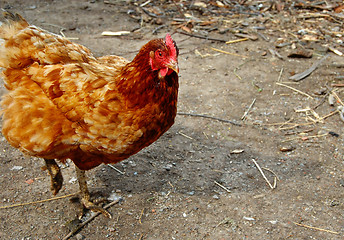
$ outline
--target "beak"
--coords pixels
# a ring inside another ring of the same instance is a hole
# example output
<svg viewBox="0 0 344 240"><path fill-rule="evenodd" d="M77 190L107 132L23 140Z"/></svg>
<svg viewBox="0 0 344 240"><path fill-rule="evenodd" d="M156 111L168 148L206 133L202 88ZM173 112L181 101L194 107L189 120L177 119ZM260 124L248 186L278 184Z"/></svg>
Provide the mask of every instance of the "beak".
<svg viewBox="0 0 344 240"><path fill-rule="evenodd" d="M168 68L174 71L178 74L179 72L179 67L177 61L171 60L169 64L167 66Z"/></svg>

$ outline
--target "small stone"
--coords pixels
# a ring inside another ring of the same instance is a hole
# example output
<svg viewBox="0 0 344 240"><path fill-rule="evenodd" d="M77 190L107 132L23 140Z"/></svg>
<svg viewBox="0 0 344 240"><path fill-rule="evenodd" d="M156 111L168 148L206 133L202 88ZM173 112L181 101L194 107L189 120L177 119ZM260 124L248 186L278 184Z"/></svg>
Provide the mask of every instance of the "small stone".
<svg viewBox="0 0 344 240"><path fill-rule="evenodd" d="M267 221L274 225L277 224L278 221L276 220L270 220L272 221Z"/></svg>
<svg viewBox="0 0 344 240"><path fill-rule="evenodd" d="M81 240L85 239L85 237L79 233L80 234L76 234L76 238L77 240Z"/></svg>
<svg viewBox="0 0 344 240"><path fill-rule="evenodd" d="M334 207L340 205L340 202L336 200L332 200L330 204L331 207Z"/></svg>
<svg viewBox="0 0 344 240"><path fill-rule="evenodd" d="M327 90L326 88L321 88L317 89L315 92L314 90L314 94L318 95L322 95L326 94Z"/></svg>
<svg viewBox="0 0 344 240"><path fill-rule="evenodd" d="M332 131L329 131L329 134L332 136L337 137L341 136L337 133Z"/></svg>
<svg viewBox="0 0 344 240"><path fill-rule="evenodd" d="M18 171L23 169L23 167L21 166L14 166L9 170L17 170Z"/></svg>
<svg viewBox="0 0 344 240"><path fill-rule="evenodd" d="M171 165L173 164L167 164L167 165L163 167L166 171L170 171L173 166Z"/></svg>
<svg viewBox="0 0 344 240"><path fill-rule="evenodd" d="M287 146L281 146L280 149L281 152L289 152L294 150L297 148L294 146L289 146L291 145Z"/></svg>
<svg viewBox="0 0 344 240"><path fill-rule="evenodd" d="M136 167L136 163L132 162L134 161L129 161L129 163L132 167Z"/></svg>
<svg viewBox="0 0 344 240"><path fill-rule="evenodd" d="M217 200L221 198L219 196L215 194L215 196L214 194L212 198Z"/></svg>
<svg viewBox="0 0 344 240"><path fill-rule="evenodd" d="M77 179L76 177L72 177L69 181L69 183L76 183Z"/></svg>

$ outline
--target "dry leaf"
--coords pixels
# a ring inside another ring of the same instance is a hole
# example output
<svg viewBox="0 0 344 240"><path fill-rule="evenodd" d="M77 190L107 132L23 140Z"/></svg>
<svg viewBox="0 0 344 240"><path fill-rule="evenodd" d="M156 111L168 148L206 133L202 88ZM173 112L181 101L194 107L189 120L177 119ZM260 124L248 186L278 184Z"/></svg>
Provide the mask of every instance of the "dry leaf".
<svg viewBox="0 0 344 240"><path fill-rule="evenodd" d="M334 7L334 12L337 13L341 13L344 9L344 5L341 5L339 6L335 8Z"/></svg>
<svg viewBox="0 0 344 240"><path fill-rule="evenodd" d="M315 36L310 35L307 35L303 36L302 40L307 41L319 41L319 39Z"/></svg>
<svg viewBox="0 0 344 240"><path fill-rule="evenodd" d="M182 25L184 26L180 26L180 28L184 31L188 33L191 33L192 32L191 29L186 26Z"/></svg>
<svg viewBox="0 0 344 240"><path fill-rule="evenodd" d="M218 21L202 21L200 24L200 26L205 26L210 25L217 22Z"/></svg>
<svg viewBox="0 0 344 240"><path fill-rule="evenodd" d="M280 151L283 152L287 152L295 150L295 147L293 146L284 146L280 148Z"/></svg>
<svg viewBox="0 0 344 240"><path fill-rule="evenodd" d="M287 56L290 58L311 58L313 54L312 51L310 51L303 49L299 49L301 50L297 50L292 52Z"/></svg>

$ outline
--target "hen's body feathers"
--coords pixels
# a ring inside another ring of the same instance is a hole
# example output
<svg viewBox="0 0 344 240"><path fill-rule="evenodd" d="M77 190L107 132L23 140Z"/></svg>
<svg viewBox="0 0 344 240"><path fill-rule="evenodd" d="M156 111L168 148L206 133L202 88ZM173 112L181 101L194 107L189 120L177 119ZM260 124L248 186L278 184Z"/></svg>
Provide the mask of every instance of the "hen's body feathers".
<svg viewBox="0 0 344 240"><path fill-rule="evenodd" d="M68 157L82 170L90 169L102 163L114 163L124 159L136 153L156 140L173 124L176 113L178 86L178 76L176 72L168 73L156 71L151 68L149 58L151 52L165 44L163 39L152 40L144 46L132 62L117 56L94 57L88 49L59 36L47 32L34 26L30 26L21 17L16 19L12 16L12 21L0 27L0 38L5 39L0 48L0 67L4 68L3 75L5 86L9 91L3 98L1 103L3 116L3 134L13 146L28 154L49 159L58 159L63 161Z"/></svg>

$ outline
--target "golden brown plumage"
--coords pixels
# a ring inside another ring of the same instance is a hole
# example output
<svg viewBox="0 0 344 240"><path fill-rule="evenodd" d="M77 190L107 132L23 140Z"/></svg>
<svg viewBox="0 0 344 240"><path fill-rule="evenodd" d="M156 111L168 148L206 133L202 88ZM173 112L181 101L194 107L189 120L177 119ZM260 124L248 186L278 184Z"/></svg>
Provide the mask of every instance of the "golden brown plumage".
<svg viewBox="0 0 344 240"><path fill-rule="evenodd" d="M0 67L4 68L3 75L5 85L9 92L2 97L3 133L12 146L18 148L24 153L46 159L57 159L63 161L69 157L80 170L88 170L102 163L116 163L136 153L156 140L171 127L175 119L178 88L178 67L177 62L178 50L175 43L168 34L165 39L154 39L143 46L133 61L129 62L122 57L114 56L94 57L88 49L59 36L30 25L21 16L5 13L9 23L0 26L0 38L5 39L0 48ZM51 165L47 162L48 170Z"/></svg>

